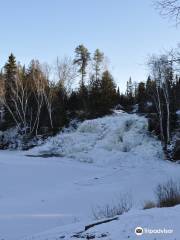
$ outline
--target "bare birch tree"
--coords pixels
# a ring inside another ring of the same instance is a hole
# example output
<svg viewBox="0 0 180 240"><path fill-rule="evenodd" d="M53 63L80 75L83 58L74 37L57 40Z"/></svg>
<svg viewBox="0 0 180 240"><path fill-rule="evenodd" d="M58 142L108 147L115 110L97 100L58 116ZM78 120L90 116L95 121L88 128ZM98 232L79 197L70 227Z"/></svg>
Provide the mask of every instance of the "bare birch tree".
<svg viewBox="0 0 180 240"><path fill-rule="evenodd" d="M2 100L3 104L9 112L14 120L17 126L19 126L27 133L28 122L27 119L28 102L30 95L28 89L28 82L25 80L24 75L25 74L23 69L19 64L17 67L17 71L15 77L15 81L12 83L10 80L7 84L10 91L11 92L10 101L7 101L5 94L3 96ZM8 104L11 102L13 104Z"/></svg>
<svg viewBox="0 0 180 240"><path fill-rule="evenodd" d="M44 98L47 109L49 115L50 125L52 129L53 127L53 120L52 116L53 110L54 91L54 89L55 83L52 81L50 81L50 76L52 73L52 69L48 64L44 64L42 67L42 71L44 74L46 80L48 84L47 83L44 91Z"/></svg>
<svg viewBox="0 0 180 240"><path fill-rule="evenodd" d="M160 127L161 135L161 139L164 143L165 139L163 128L163 121L166 121L166 143L169 144L171 139L171 132L170 125L171 121L170 104L170 97L171 85L173 81L173 65L172 67L173 62L169 59L167 55L163 55L159 57L155 57L151 58L150 62L151 70L152 75L155 81L155 88L156 92L155 92L153 97L155 97L155 104L159 115ZM167 116L165 120L164 117L165 118L164 110L163 106L165 105L166 113ZM165 99L165 104L164 102Z"/></svg>
<svg viewBox="0 0 180 240"><path fill-rule="evenodd" d="M57 58L56 62L55 71L55 76L57 76L58 81L58 85L65 90L68 95L72 92L72 86L77 76L77 73L75 65L73 64L73 60L69 57L65 57L62 59Z"/></svg>
<svg viewBox="0 0 180 240"><path fill-rule="evenodd" d="M36 103L37 110L35 114L35 118L33 122L30 124L31 128L31 132L32 134L35 130L35 132L37 136L38 132L40 120L41 111L44 103L45 90L48 85L48 82L43 73L41 70L41 67L38 61L33 61L32 64L32 88L34 96ZM35 113L30 113L33 114Z"/></svg>
<svg viewBox="0 0 180 240"><path fill-rule="evenodd" d="M150 68L152 76L155 82L155 88L152 89L152 92L154 101L159 118L160 130L160 134L162 143L166 142L165 141L164 133L163 128L163 112L161 96L161 71L160 64L157 58L153 56L150 60L149 63Z"/></svg>

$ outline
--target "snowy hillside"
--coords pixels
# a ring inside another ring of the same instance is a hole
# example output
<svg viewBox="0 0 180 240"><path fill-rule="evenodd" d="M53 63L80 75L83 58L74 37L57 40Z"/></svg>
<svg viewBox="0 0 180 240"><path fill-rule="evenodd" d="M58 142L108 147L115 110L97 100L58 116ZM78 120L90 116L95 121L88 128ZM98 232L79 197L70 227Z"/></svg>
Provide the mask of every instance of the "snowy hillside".
<svg viewBox="0 0 180 240"><path fill-rule="evenodd" d="M100 236L106 240L114 240L135 239L134 228L138 225L151 228L158 227L173 227L175 232L174 238L178 236L177 224L180 211L179 207L163 209L142 210L145 201L154 199L154 188L160 183L170 178L179 179L180 165L163 160L162 150L159 141L148 134L147 127L147 120L134 114L117 113L112 116L82 122L76 129L62 133L50 139L42 146L25 152L9 151L0 151L0 239L9 240L34 240L77 239L70 237L75 233L83 230L85 225L94 221L93 210L99 206L112 205L117 203L122 196L128 194L132 201L132 210L121 216L118 220L89 229L87 233L95 235L96 239ZM175 221L169 226L169 221L163 217L167 214ZM141 239L155 239L151 237Z"/></svg>

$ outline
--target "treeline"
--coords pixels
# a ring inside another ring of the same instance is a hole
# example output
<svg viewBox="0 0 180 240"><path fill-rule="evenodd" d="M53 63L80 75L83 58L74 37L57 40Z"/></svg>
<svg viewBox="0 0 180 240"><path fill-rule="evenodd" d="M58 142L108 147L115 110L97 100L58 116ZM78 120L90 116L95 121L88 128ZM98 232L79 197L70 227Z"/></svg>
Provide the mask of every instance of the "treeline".
<svg viewBox="0 0 180 240"><path fill-rule="evenodd" d="M180 127L178 121L176 112L180 109L180 76L179 72L180 62L180 54L178 50L159 56L154 56L149 59L148 64L151 73L145 82L133 82L131 78L127 82L126 92L122 94L117 86L108 68L104 54L98 48L92 55L84 45L80 45L75 49L75 53L73 58L66 57L62 59L57 59L55 65L42 64L36 60L32 60L27 68L16 61L14 54L10 55L7 62L0 72L0 130L3 131L15 126L22 135L31 138L38 135L48 135L55 134L73 119L84 120L103 116L111 113L114 107L130 112L137 112L141 114L145 114L149 120L149 130L156 134L161 140L164 149L167 153L174 140L174 136Z"/></svg>
<svg viewBox="0 0 180 240"><path fill-rule="evenodd" d="M73 118L81 118L79 119L93 118L110 113L112 109L119 101L119 91L111 74L107 68L104 55L98 48L92 56L84 45L79 45L75 50L75 55L73 59L66 57L62 59L57 59L56 63L52 67L47 64L42 64L36 60L32 60L27 68L16 61L15 55L11 54L7 62L1 71L0 76L1 123L0 126L1 130L5 130L15 126L25 135L32 136L45 133L50 134L54 134L67 124ZM78 80L78 86L75 85Z"/></svg>
<svg viewBox="0 0 180 240"><path fill-rule="evenodd" d="M179 139L180 133L180 117L177 111L180 110L180 76L179 72L180 68L180 54L179 49L175 49L163 55L150 57L148 61L148 65L150 72L150 74L147 81L138 83L132 83L131 77L127 83L127 87L126 96L128 99L130 106L136 107L137 112L146 114L149 120L149 130L155 133L160 139L162 143L164 150L166 154L169 159L179 159L180 155L180 143Z"/></svg>
<svg viewBox="0 0 180 240"><path fill-rule="evenodd" d="M158 76L149 75L149 76L145 82L132 83L131 78L128 82L128 90L126 96L128 96L128 100L130 104L131 109L141 114L145 114L149 119L149 129L155 133L159 136L165 148L170 143L172 139L172 135L173 131L179 127L177 119L177 115L176 113L179 108L180 110L180 77L173 72L172 68L168 70L167 74L163 75L163 72L159 71L161 69L158 69ZM161 61L163 59L157 57L155 61L151 63L154 71L156 67L157 62ZM162 68L161 71L165 71L168 69Z"/></svg>

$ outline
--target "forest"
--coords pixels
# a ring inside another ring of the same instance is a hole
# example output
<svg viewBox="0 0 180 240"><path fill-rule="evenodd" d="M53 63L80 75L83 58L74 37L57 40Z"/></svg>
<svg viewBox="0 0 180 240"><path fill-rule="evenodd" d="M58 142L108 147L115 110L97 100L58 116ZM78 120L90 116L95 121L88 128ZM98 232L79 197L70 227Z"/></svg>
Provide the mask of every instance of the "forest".
<svg viewBox="0 0 180 240"><path fill-rule="evenodd" d="M75 240L79 239L110 240L128 240L132 239L167 240L180 239L179 221L180 217L180 50L179 36L180 14L180 0L145 0L141 1L97 0L26 1L17 0L15 1L2 1L0 18L1 24L0 87L0 240Z"/></svg>
<svg viewBox="0 0 180 240"><path fill-rule="evenodd" d="M127 81L126 92L121 92L108 68L105 55L98 49L91 55L87 48L83 45L78 45L75 50L75 58L65 57L61 59L57 58L55 66L51 66L46 63L42 64L37 60L32 60L28 67L19 63L13 54L11 54L1 71L0 78L1 120L0 125L1 132L16 127L18 133L23 139L25 146L27 141L41 137L45 138L55 134L70 123L74 119L81 121L87 119L91 119L111 114L114 108L118 108L130 112L136 111L140 114L145 114L149 120L149 130L158 136L161 140L164 149L167 154L168 158L172 158L172 145L175 145L173 138L178 127L178 118L176 113L180 107L180 78L179 74L180 60L180 53L179 48L170 51L160 56L154 55L149 58L147 63L149 70L149 78L143 82L133 82L131 78ZM9 143L1 136L1 148L7 148Z"/></svg>

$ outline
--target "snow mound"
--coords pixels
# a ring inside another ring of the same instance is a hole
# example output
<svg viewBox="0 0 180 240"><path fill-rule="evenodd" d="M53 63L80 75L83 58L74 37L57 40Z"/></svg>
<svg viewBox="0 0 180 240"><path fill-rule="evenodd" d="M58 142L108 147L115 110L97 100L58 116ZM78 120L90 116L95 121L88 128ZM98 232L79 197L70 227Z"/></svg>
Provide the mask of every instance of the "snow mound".
<svg viewBox="0 0 180 240"><path fill-rule="evenodd" d="M147 159L152 157L157 158L162 157L162 152L160 142L148 133L148 124L146 118L137 116L136 114L118 113L113 115L91 120L87 120L80 124L76 130L62 133L50 139L42 146L31 150L31 153L38 155L56 155L64 157L76 159L83 162L103 164L115 161L126 158L131 158L134 156L140 156Z"/></svg>
<svg viewBox="0 0 180 240"><path fill-rule="evenodd" d="M62 239L66 240L73 239L71 240L80 239L87 239L118 240L138 239L145 240L156 240L154 239L162 240L167 239L165 240L179 239L180 234L179 223L179 216L180 206L169 208L164 208L158 209L156 208L148 210L133 210L123 215L119 216L118 220L114 220L110 222L97 225L91 228L84 232L85 227L82 223L74 224L52 230L41 234L35 235L31 238L26 238L22 240L28 240L32 239L37 240L49 240ZM143 234L140 236L136 236L135 229L140 226L143 230ZM173 223L171 222L173 218Z"/></svg>

